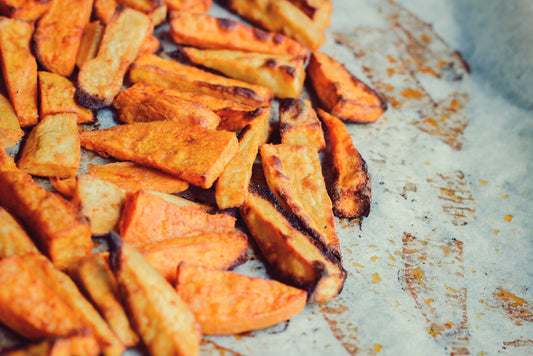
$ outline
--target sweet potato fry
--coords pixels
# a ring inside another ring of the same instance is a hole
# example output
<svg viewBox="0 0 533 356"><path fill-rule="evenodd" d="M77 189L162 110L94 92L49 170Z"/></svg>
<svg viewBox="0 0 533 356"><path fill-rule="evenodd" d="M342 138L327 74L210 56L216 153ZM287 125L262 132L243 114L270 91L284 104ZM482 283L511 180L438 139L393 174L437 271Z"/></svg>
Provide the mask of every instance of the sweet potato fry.
<svg viewBox="0 0 533 356"><path fill-rule="evenodd" d="M127 195L119 226L120 233L124 240L135 245L143 245L157 242L172 238L209 233L215 233L230 232L235 230L235 218L226 214L217 214L211 215L200 209L192 207L182 207L174 205L157 196L141 191Z"/></svg>
<svg viewBox="0 0 533 356"><path fill-rule="evenodd" d="M18 118L9 100L0 93L0 140L6 148L13 148L24 134L24 133L21 129Z"/></svg>
<svg viewBox="0 0 533 356"><path fill-rule="evenodd" d="M356 218L368 215L370 211L371 195L371 182L368 173L366 163L355 147L349 134L343 122L337 118L318 108L318 114L326 126L329 134L329 139L333 164L334 180L332 189L333 210L336 216L347 218Z"/></svg>
<svg viewBox="0 0 533 356"><path fill-rule="evenodd" d="M262 106L270 106L273 99L273 94L271 90L261 86L249 84L241 81L224 77L195 68L191 66L181 64L175 61L166 59L153 55L148 55L138 58L132 65L129 72L129 79L135 83L140 82L148 84L177 89L197 93L202 93L225 99L229 99L244 104L257 107Z"/></svg>
<svg viewBox="0 0 533 356"><path fill-rule="evenodd" d="M77 177L77 182L75 191L71 201L83 215L87 217L91 223L91 231L92 235L98 235L107 234L117 226L126 197L126 193L114 184L90 175L82 175Z"/></svg>
<svg viewBox="0 0 533 356"><path fill-rule="evenodd" d="M144 86L136 85L121 92L115 99L113 103L114 107L119 110L119 120L125 123L159 121L173 121L188 125L197 125L211 129L216 129L220 121L219 117L205 105L173 94L173 89L158 88L161 90L148 89Z"/></svg>
<svg viewBox="0 0 533 356"><path fill-rule="evenodd" d="M107 259L102 253L98 253L86 257L80 260L78 264L74 265L69 268L69 273L75 281L90 299L117 336L125 346L130 347L137 345L139 341L139 337L133 330L121 302L116 279L109 266Z"/></svg>
<svg viewBox="0 0 533 356"><path fill-rule="evenodd" d="M37 62L30 49L30 41L34 30L33 23L23 20L11 19L0 17L0 62L7 91L18 118L21 127L27 127L35 125L38 121L38 101L37 96L38 92L37 81Z"/></svg>
<svg viewBox="0 0 533 356"><path fill-rule="evenodd" d="M291 97L298 97L302 90L305 77L305 71L304 67L305 57L297 55L277 54L270 54L232 50L210 49L198 49L191 47L180 47L175 53L180 58L185 58L192 63L216 70L232 78L271 89L276 97L284 98Z"/></svg>
<svg viewBox="0 0 533 356"><path fill-rule="evenodd" d="M156 243L138 247L139 251L149 264L171 283L175 284L177 267L181 261L203 266L218 270L225 270L233 268L247 260L247 256L248 244L246 235L241 232L235 231L224 233L214 233L190 236L175 238Z"/></svg>
<svg viewBox="0 0 533 356"><path fill-rule="evenodd" d="M51 0L27 0L23 1L17 0L0 0L0 14L7 17L15 19L21 19L31 21L35 21L39 19L50 6Z"/></svg>
<svg viewBox="0 0 533 356"><path fill-rule="evenodd" d="M192 13L205 13L211 8L212 4L212 0L166 0L169 11L180 11Z"/></svg>
<svg viewBox="0 0 533 356"><path fill-rule="evenodd" d="M72 335L59 337L49 338L27 345L2 353L3 356L67 356L74 355L97 356L100 354L100 347L95 343L94 339L90 333L79 332L79 333Z"/></svg>
<svg viewBox="0 0 533 356"><path fill-rule="evenodd" d="M263 165L263 169L268 185L283 207L294 214L301 223L309 232L324 248L326 252L332 255L332 259L341 259L339 241L336 231L336 222L332 209L332 204L325 185L318 153L315 148L309 146L281 145L266 144L262 146L260 151Z"/></svg>
<svg viewBox="0 0 533 356"><path fill-rule="evenodd" d="M111 233L112 238L110 252L111 267L116 277L123 302L129 316L136 331L140 336L150 355L169 355L192 356L198 355L201 338L201 330L192 312L169 283L143 259L139 252L122 241L115 233Z"/></svg>
<svg viewBox="0 0 533 356"><path fill-rule="evenodd" d="M167 13L167 6L165 1L161 0L117 0L121 5L144 13L150 17L154 26L158 26L166 19Z"/></svg>
<svg viewBox="0 0 533 356"><path fill-rule="evenodd" d="M121 8L115 14L111 22L107 25L96 57L85 62L80 69L78 76L77 98L80 104L85 107L95 109L109 106L121 89L125 74L130 64L134 61L143 42L148 35L152 33L153 27L151 20L147 15L129 8Z"/></svg>
<svg viewBox="0 0 533 356"><path fill-rule="evenodd" d="M147 122L115 126L109 129L85 132L80 135L82 147L107 156L111 155L121 160L130 160L140 164L160 169L165 172L176 176L192 184L208 189L220 175L228 163L238 150L238 142L234 133L221 131L210 130L197 126L185 126L177 123L164 121Z"/></svg>
<svg viewBox="0 0 533 356"><path fill-rule="evenodd" d="M325 35L321 29L301 10L291 2L287 0L224 0L231 10L261 27L273 32L280 32L298 41L311 50L315 50L321 47L325 41Z"/></svg>
<svg viewBox="0 0 533 356"><path fill-rule="evenodd" d="M62 178L71 177L75 175L79 167L80 161L80 142L77 124L77 115L73 113L46 115L31 131L24 145L21 156L17 164L19 168L33 175L50 177L48 176L53 176Z"/></svg>
<svg viewBox="0 0 533 356"><path fill-rule="evenodd" d="M14 217L6 210L2 207L0 207L0 259L13 255L21 256L27 253L37 253L39 252L31 239L26 232Z"/></svg>
<svg viewBox="0 0 533 356"><path fill-rule="evenodd" d="M238 21L201 14L180 11L171 13L170 20L170 34L173 40L178 44L190 45L198 48L239 50L243 51L276 54L289 54L307 57L309 52L307 48L298 42L290 38L277 33L269 32L250 26Z"/></svg>
<svg viewBox="0 0 533 356"><path fill-rule="evenodd" d="M41 18L37 24L32 40L32 48L38 62L47 70L65 77L69 77L73 72L84 29L89 22L93 5L93 0L53 0L48 10Z"/></svg>
<svg viewBox="0 0 533 356"><path fill-rule="evenodd" d="M98 49L102 39L105 28L105 26L98 20L91 22L85 26L76 59L76 65L79 69L86 61L96 57ZM98 0L95 0L95 8Z"/></svg>
<svg viewBox="0 0 533 356"><path fill-rule="evenodd" d="M40 250L45 253L58 268L65 268L72 262L92 252L93 245L91 235L89 222L68 202L55 193L49 192L34 182L30 175L18 169L6 170L2 167L0 171L0 204L9 210L24 223Z"/></svg>
<svg viewBox="0 0 533 356"><path fill-rule="evenodd" d="M312 238L299 230L292 216L284 211L279 206L268 189L254 188L249 193L247 201L240 209L241 214L251 234L268 263L271 270L280 281L307 290L311 301L324 302L338 295L342 289L346 274L339 261L332 262L322 250L317 247Z"/></svg>
<svg viewBox="0 0 533 356"><path fill-rule="evenodd" d="M343 120L352 122L367 123L376 121L388 107L380 95L350 73L342 63L338 62L324 53L314 51L311 55L307 71L314 89L322 106L331 114L338 117Z"/></svg>
<svg viewBox="0 0 533 356"><path fill-rule="evenodd" d="M64 113L73 113L77 114L77 124L93 123L96 120L92 111L79 105L75 100L75 95L76 87L71 81L58 74L42 71L38 72L40 99L40 115L41 119L48 115Z"/></svg>
<svg viewBox="0 0 533 356"><path fill-rule="evenodd" d="M189 306L199 322L204 334L209 335L218 335L233 334L266 328L289 319L303 311L306 304L307 296L306 291L286 285L274 280L246 276L235 272L211 270L205 267L196 266L183 262L179 266L177 276L176 289L181 297Z"/></svg>
<svg viewBox="0 0 533 356"><path fill-rule="evenodd" d="M196 202L187 199L176 195L150 190L146 190L147 193L158 196L159 197L172 204L182 207L191 207L195 208L200 209L208 213L215 213L216 207L208 204Z"/></svg>
<svg viewBox="0 0 533 356"><path fill-rule="evenodd" d="M333 8L333 4L331 0L291 0L291 2L299 8L309 17L310 17L319 29L324 30L328 28L330 24L331 15Z"/></svg>
<svg viewBox="0 0 533 356"><path fill-rule="evenodd" d="M325 148L325 143L324 134L319 120L315 111L300 99L288 99L280 100L279 108L281 144L302 145L307 145L315 147L319 151Z"/></svg>
<svg viewBox="0 0 533 356"><path fill-rule="evenodd" d="M5 171L18 170L14 161L13 158L8 155L2 142L0 140L0 172Z"/></svg>
<svg viewBox="0 0 533 356"><path fill-rule="evenodd" d="M150 54L154 54L161 50L162 48L161 44L158 38L152 35L148 35L145 39L139 50L137 57L139 57Z"/></svg>
<svg viewBox="0 0 533 356"><path fill-rule="evenodd" d="M115 13L120 5L117 0L94 0L93 11L96 18L105 25L108 25L111 21Z"/></svg>
<svg viewBox="0 0 533 356"><path fill-rule="evenodd" d="M215 196L217 204L220 209L224 209L232 207L238 207L242 205L246 199L248 191L248 187L252 173L252 167L257 155L259 146L263 143L265 128L269 123L269 118L270 110L267 110L254 122L250 124L241 132L239 142L239 151L227 166L217 181Z"/></svg>

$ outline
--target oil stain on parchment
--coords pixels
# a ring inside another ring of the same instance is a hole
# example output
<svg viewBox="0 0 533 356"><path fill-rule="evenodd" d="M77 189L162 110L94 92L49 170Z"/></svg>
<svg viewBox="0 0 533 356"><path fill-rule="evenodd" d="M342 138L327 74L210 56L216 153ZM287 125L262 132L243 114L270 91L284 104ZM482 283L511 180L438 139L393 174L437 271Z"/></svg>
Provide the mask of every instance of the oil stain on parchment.
<svg viewBox="0 0 533 356"><path fill-rule="evenodd" d="M528 354L530 355L533 354L533 340L529 339L519 339L511 341L504 341L501 350L498 351L499 354L504 354L515 355L519 354L523 355Z"/></svg>
<svg viewBox="0 0 533 356"><path fill-rule="evenodd" d="M436 341L451 350L451 355L469 355L468 345L469 341L469 330L467 312L467 289L464 285L463 248L463 242L453 239L448 241L434 242L418 238L411 234L405 232L402 240L403 246L403 277L406 288L413 298L418 309L426 320L428 325L426 331L434 337Z"/></svg>
<svg viewBox="0 0 533 356"><path fill-rule="evenodd" d="M392 107L408 112L415 118L413 124L420 130L436 137L456 150L460 150L462 146L462 136L467 126L469 101L468 91L463 82L469 72L468 66L459 53L443 41L430 26L393 0L381 0L376 2L380 13L388 24L388 28L368 27L358 27L350 33L333 33L335 40L352 51L375 89L383 95ZM430 76L441 86L446 87L447 96L439 100L433 98L423 80L424 76Z"/></svg>
<svg viewBox="0 0 533 356"><path fill-rule="evenodd" d="M503 311L515 325L520 326L524 325L524 323L529 323L533 322L533 313L529 304L526 300L510 292L505 290L501 287L498 287L493 294L494 299L493 303L489 306L493 309L498 309Z"/></svg>
<svg viewBox="0 0 533 356"><path fill-rule="evenodd" d="M200 348L201 354L210 355L214 354L218 355L229 356L244 356L240 353L224 347L220 346L214 342L209 340L204 339L201 341Z"/></svg>

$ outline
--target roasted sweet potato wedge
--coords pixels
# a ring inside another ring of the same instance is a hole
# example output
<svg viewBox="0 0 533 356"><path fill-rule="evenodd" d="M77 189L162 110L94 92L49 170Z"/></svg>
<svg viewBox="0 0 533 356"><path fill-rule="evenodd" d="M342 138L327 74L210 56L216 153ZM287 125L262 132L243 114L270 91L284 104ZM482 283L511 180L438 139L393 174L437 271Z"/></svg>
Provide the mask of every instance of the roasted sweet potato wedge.
<svg viewBox="0 0 533 356"><path fill-rule="evenodd" d="M273 32L280 32L288 36L297 40L311 50L316 50L322 46L325 41L325 34L306 14L290 1L286 0L224 0L227 6L241 16L263 28Z"/></svg>
<svg viewBox="0 0 533 356"><path fill-rule="evenodd" d="M133 330L121 302L116 279L109 266L107 258L103 253L98 253L86 257L82 259L75 265L69 267L69 273L80 288L87 295L109 325L112 330L122 342L125 346L130 347L137 345L139 341L139 337Z"/></svg>
<svg viewBox="0 0 533 356"><path fill-rule="evenodd" d="M326 111L346 121L364 123L375 122L383 113L388 107L380 95L349 72L344 65L325 54L320 52L312 52L307 70L312 85L318 97L319 101Z"/></svg>
<svg viewBox="0 0 533 356"><path fill-rule="evenodd" d="M232 50L214 49L198 49L191 47L180 47L175 53L180 58L184 58L192 63L216 70L232 78L271 89L276 97L284 98L291 97L298 97L302 90L305 77L305 71L304 67L305 57L298 55L276 54L270 54Z"/></svg>
<svg viewBox="0 0 533 356"><path fill-rule="evenodd" d="M91 231L92 235L99 235L106 234L117 227L126 197L126 193L115 185L102 179L89 175L82 175L77 177L77 182L75 191L71 201L79 210L82 214L88 218L91 223Z"/></svg>
<svg viewBox="0 0 533 356"><path fill-rule="evenodd" d="M72 205L57 194L49 192L34 182L30 175L20 170L0 170L0 204L9 210L25 224L41 251L45 253L58 268L64 269L73 261L92 252L93 244L91 240L90 223Z"/></svg>
<svg viewBox="0 0 533 356"><path fill-rule="evenodd" d="M74 355L97 356L100 354L100 348L90 333L82 331L72 335L59 337L49 338L22 346L2 353L3 356L65 356Z"/></svg>
<svg viewBox="0 0 533 356"><path fill-rule="evenodd" d="M159 197L163 199L168 202L181 207L190 207L197 208L209 213L215 213L217 209L215 206L209 204L197 202L188 199L172 194L168 194L161 192L150 190L146 190L146 192Z"/></svg>
<svg viewBox="0 0 533 356"><path fill-rule="evenodd" d="M128 8L120 8L115 14L111 22L107 25L96 57L85 62L80 69L78 76L77 98L80 104L86 108L97 109L110 105L116 95L120 92L125 74L129 66L135 59L144 40L153 30L152 22L148 16L138 11Z"/></svg>
<svg viewBox="0 0 533 356"><path fill-rule="evenodd" d="M76 87L71 81L58 74L42 71L38 71L39 84L40 114L41 119L48 115L64 113L73 113L77 114L77 124L93 123L95 120L92 110L80 106L75 100L75 95Z"/></svg>
<svg viewBox="0 0 533 356"><path fill-rule="evenodd" d="M276 54L289 54L307 57L309 52L307 48L298 42L290 38L278 33L266 32L258 28L250 26L238 21L202 14L180 11L171 13L170 20L170 34L172 38L176 43L200 48L213 49L224 49Z"/></svg>
<svg viewBox="0 0 533 356"><path fill-rule="evenodd" d="M111 233L112 239L110 253L111 267L116 277L124 306L136 331L145 345L150 355L172 355L191 356L198 355L201 338L201 330L193 314L185 303L173 288L157 271L153 269L135 249L122 241L115 233Z"/></svg>
<svg viewBox="0 0 533 356"><path fill-rule="evenodd" d="M245 203L240 209L241 214L251 234L269 265L271 272L282 282L307 290L311 301L324 302L338 295L342 289L346 274L339 261L332 262L326 253L317 246L312 238L301 231L298 227L293 217L282 209L268 189L252 188Z"/></svg>
<svg viewBox="0 0 533 356"><path fill-rule="evenodd" d="M280 100L279 110L281 143L295 145L307 145L315 147L319 151L325 148L325 143L324 134L319 120L315 111L300 99L293 99L289 98Z"/></svg>
<svg viewBox="0 0 533 356"><path fill-rule="evenodd" d="M274 280L252 277L228 271L219 271L183 262L179 266L177 276L176 289L181 297L189 306L199 322L204 334L209 335L218 335L233 334L266 328L289 319L303 311L307 300L307 295L306 291L286 285Z"/></svg>
<svg viewBox="0 0 533 356"><path fill-rule="evenodd" d="M4 17L0 17L0 62L7 92L18 118L21 127L27 127L35 125L38 121L38 100L37 96L38 92L37 81L37 63L35 58L30 49L30 42L34 28L33 23L25 20L9 19Z"/></svg>
<svg viewBox="0 0 533 356"><path fill-rule="evenodd" d="M324 30L329 27L331 18L331 14L333 9L333 4L331 0L291 0L291 2L299 8L309 17L310 17L319 29Z"/></svg>
<svg viewBox="0 0 533 356"><path fill-rule="evenodd" d="M6 148L13 148L24 134L24 133L21 129L18 118L9 100L4 96L0 93L0 140Z"/></svg>
<svg viewBox="0 0 533 356"><path fill-rule="evenodd" d="M80 44L76 58L76 65L78 68L82 66L84 62L93 58L96 57L97 53L99 47L104 33L105 27L99 20L91 22L85 26Z"/></svg>
<svg viewBox="0 0 533 356"><path fill-rule="evenodd" d="M51 1L50 7L37 23L32 40L32 48L37 60L43 68L47 70L65 77L69 77L75 68L76 60L84 29L89 22L93 5L93 0L62 0L60 1Z"/></svg>
<svg viewBox="0 0 533 356"><path fill-rule="evenodd" d="M195 68L191 66L181 64L175 61L166 59L153 55L147 55L137 59L132 65L129 72L129 77L132 82L137 83L138 82L197 93L202 93L225 99L229 99L244 104L257 107L262 106L270 106L273 99L273 94L271 90L261 86L250 84L237 80L224 77Z"/></svg>
<svg viewBox="0 0 533 356"><path fill-rule="evenodd" d="M153 243L176 237L209 233L215 233L230 232L235 230L235 218L226 214L217 214L211 215L200 209L192 207L182 207L174 205L159 197L142 191L127 195L119 226L121 235L126 242L136 245L141 245Z"/></svg>
<svg viewBox="0 0 533 356"><path fill-rule="evenodd" d="M119 111L119 120L125 123L157 121L173 121L188 125L196 125L212 129L216 129L221 119L210 109L205 105L182 97L178 95L173 95L173 89L158 88L161 90L155 90L155 87L150 87L136 84L120 93L114 100L113 105Z"/></svg>
<svg viewBox="0 0 533 356"><path fill-rule="evenodd" d="M118 0L119 4L121 5L144 13L150 17L154 26L158 26L166 19L167 15L167 6L165 1L161 0Z"/></svg>
<svg viewBox="0 0 533 356"><path fill-rule="evenodd" d="M263 169L268 185L281 204L296 216L301 223L317 241L324 247L325 251L340 260L340 252L339 241L336 231L336 222L332 209L332 204L325 185L318 153L315 148L308 146L284 145L286 144L276 145L266 144L261 147L261 154Z"/></svg>
<svg viewBox="0 0 533 356"><path fill-rule="evenodd" d="M148 35L145 39L139 50L137 57L139 57L150 54L154 54L161 50L162 48L161 42L160 42L158 38L153 35Z"/></svg>
<svg viewBox="0 0 533 356"><path fill-rule="evenodd" d="M83 132L80 136L82 146L88 149L107 156L113 156L121 160L129 160L158 169L178 177L192 184L208 189L220 175L228 163L238 150L238 142L234 133L230 132L210 130L197 126L186 126L173 122L159 121L144 123L136 123L116 126L109 129Z"/></svg>
<svg viewBox="0 0 533 356"><path fill-rule="evenodd" d="M180 11L192 13L205 13L211 8L212 4L212 0L166 0L169 11Z"/></svg>
<svg viewBox="0 0 533 356"><path fill-rule="evenodd" d="M138 247L138 249L149 264L171 283L174 284L176 277L177 266L182 261L218 270L225 270L233 268L246 261L247 257L248 245L247 237L243 232L234 231L225 233L213 233L182 237L170 239L156 243Z"/></svg>
<svg viewBox="0 0 533 356"><path fill-rule="evenodd" d="M331 190L333 203L333 210L336 216L347 218L356 218L368 215L370 211L371 199L371 182L368 173L366 163L355 147L349 134L343 122L339 119L321 109L318 109L318 114L326 126L329 134L330 149L332 157L334 176L334 182Z"/></svg>
<svg viewBox="0 0 533 356"><path fill-rule="evenodd" d="M265 110L263 114L250 124L240 133L239 144L239 151L227 166L217 181L215 196L217 204L220 209L224 209L232 207L238 207L242 205L246 199L248 191L248 187L252 173L252 166L257 156L259 145L264 144L265 131L265 127L269 125L269 110Z"/></svg>
<svg viewBox="0 0 533 356"><path fill-rule="evenodd" d="M79 167L80 161L80 142L77 124L77 115L73 113L64 113L60 114L46 115L31 131L23 147L21 156L16 165L24 171L33 175L49 177L52 176L63 178L71 177L75 175Z"/></svg>
<svg viewBox="0 0 533 356"><path fill-rule="evenodd" d="M0 140L0 172L3 171L8 171L15 170L15 171L19 170L16 166L15 162L14 162L13 158L8 155L2 142Z"/></svg>
<svg viewBox="0 0 533 356"><path fill-rule="evenodd" d="M21 256L28 253L38 253L39 251L31 239L23 228L19 223L7 210L0 206L0 259L4 258L11 255L16 255Z"/></svg>
<svg viewBox="0 0 533 356"><path fill-rule="evenodd" d="M0 15L15 19L21 19L31 21L35 21L39 19L50 6L51 0L28 0L24 1L16 0L0 0Z"/></svg>
<svg viewBox="0 0 533 356"><path fill-rule="evenodd" d="M115 13L120 5L117 0L94 0L93 12L95 17L104 25L108 25L111 21Z"/></svg>

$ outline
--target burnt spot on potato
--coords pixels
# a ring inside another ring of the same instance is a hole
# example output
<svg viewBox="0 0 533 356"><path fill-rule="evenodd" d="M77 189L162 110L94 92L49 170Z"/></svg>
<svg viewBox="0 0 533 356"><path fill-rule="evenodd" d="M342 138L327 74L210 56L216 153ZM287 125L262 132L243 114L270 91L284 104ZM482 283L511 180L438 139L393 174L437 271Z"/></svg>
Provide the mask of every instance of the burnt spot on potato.
<svg viewBox="0 0 533 356"><path fill-rule="evenodd" d="M217 25L221 30L225 31L229 31L235 29L238 25L238 23L232 20L227 19L223 18L217 18L216 21Z"/></svg>

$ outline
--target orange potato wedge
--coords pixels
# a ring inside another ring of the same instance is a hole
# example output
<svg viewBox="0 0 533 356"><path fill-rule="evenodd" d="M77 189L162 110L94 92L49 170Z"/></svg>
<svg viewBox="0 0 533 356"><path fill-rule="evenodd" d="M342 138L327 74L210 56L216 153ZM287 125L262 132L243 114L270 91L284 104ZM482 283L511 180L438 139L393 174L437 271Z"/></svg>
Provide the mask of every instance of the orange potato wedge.
<svg viewBox="0 0 533 356"><path fill-rule="evenodd" d="M290 1L286 0L225 0L225 3L235 12L246 19L259 26L273 32L280 32L298 41L311 50L316 50L322 46L325 41L325 35L319 26L316 25L306 14Z"/></svg>
<svg viewBox="0 0 533 356"><path fill-rule="evenodd" d="M361 156L355 147L344 123L339 119L318 108L318 114L326 126L329 134L329 139L333 164L334 180L332 188L332 192L333 210L336 216L346 218L356 218L368 215L370 211L371 199L371 182L368 174L366 162Z"/></svg>
<svg viewBox="0 0 533 356"><path fill-rule="evenodd" d="M63 178L75 176L80 164L80 142L77 124L77 115L73 113L50 114L45 117L33 128L25 142L19 161L17 162L17 166L24 171L32 175L49 177L51 176Z"/></svg>
<svg viewBox="0 0 533 356"><path fill-rule="evenodd" d="M63 269L81 257L91 253L93 246L89 222L74 207L71 203L65 200L57 194L49 192L34 182L30 175L3 162L0 166L0 205L11 211L27 228L40 250L46 254L57 267ZM9 157L4 151L0 149L2 157L0 161L5 162L10 162L5 156Z"/></svg>
<svg viewBox="0 0 533 356"><path fill-rule="evenodd" d="M0 140L6 148L13 148L24 134L24 133L21 129L18 118L9 100L4 96L0 93Z"/></svg>
<svg viewBox="0 0 533 356"><path fill-rule="evenodd" d="M27 0L23 1L17 0L0 0L0 15L15 19L21 19L31 21L35 21L39 19L46 11L50 7L51 0Z"/></svg>
<svg viewBox="0 0 533 356"><path fill-rule="evenodd" d="M112 330L126 347L133 347L139 343L139 336L134 332L121 302L116 279L109 266L106 256L101 253L97 253L86 257L80 260L78 264L74 265L69 268L69 273L80 288L87 295L109 325Z"/></svg>
<svg viewBox="0 0 533 356"><path fill-rule="evenodd" d="M59 337L49 338L5 352L2 353L3 356L67 356L74 355L97 356L100 354L100 348L90 333L82 332L72 335Z"/></svg>
<svg viewBox="0 0 533 356"><path fill-rule="evenodd" d="M257 107L262 106L270 106L273 99L273 94L271 90L261 86L250 84L237 80L224 77L190 66L181 64L175 61L162 58L154 55L147 55L137 59L130 68L129 75L130 81L137 83L138 82L197 93L202 93L225 99L229 99L244 104Z"/></svg>
<svg viewBox="0 0 533 356"><path fill-rule="evenodd" d="M39 87L40 109L40 115L41 119L48 115L64 113L73 113L77 114L77 124L83 124L95 122L95 117L92 111L79 105L75 100L75 95L76 87L71 81L58 74L42 71L38 71Z"/></svg>
<svg viewBox="0 0 533 356"><path fill-rule="evenodd" d="M7 210L0 206L0 259L13 255L21 256L28 253L38 253L39 251L31 239L23 228L19 223Z"/></svg>
<svg viewBox="0 0 533 356"><path fill-rule="evenodd" d="M176 278L177 265L182 261L218 270L225 270L234 268L247 260L248 243L246 234L236 231L224 233L213 233L182 237L170 239L156 243L145 245L138 247L139 251L149 264L163 276L168 281L174 285Z"/></svg>
<svg viewBox="0 0 533 356"><path fill-rule="evenodd" d="M331 0L291 0L291 2L304 12L308 17L310 17L315 24L319 29L323 30L327 29L330 25L331 16L333 8L333 4Z"/></svg>
<svg viewBox="0 0 533 356"><path fill-rule="evenodd" d="M87 217L91 223L91 231L92 235L101 235L106 234L117 227L126 197L126 193L114 184L90 175L82 175L77 177L77 184L71 201L73 205L77 207L81 214Z"/></svg>
<svg viewBox="0 0 533 356"><path fill-rule="evenodd" d="M16 166L15 162L14 162L13 158L8 155L6 150L4 146L0 140L0 172L3 171L8 171L15 170L15 171L19 170Z"/></svg>
<svg viewBox="0 0 533 356"><path fill-rule="evenodd" d="M166 0L167 5L169 11L180 11L192 13L205 13L211 8L213 0Z"/></svg>
<svg viewBox="0 0 533 356"><path fill-rule="evenodd" d="M302 145L306 145L314 147L319 151L325 148L325 143L324 134L319 120L315 111L300 99L288 99L280 100L279 108L281 144Z"/></svg>
<svg viewBox="0 0 533 356"><path fill-rule="evenodd" d="M170 20L170 28L169 32L173 40L178 44L188 45L199 48L212 49L224 49L275 54L289 54L307 57L309 53L308 49L297 41L278 33L266 32L258 28L250 26L238 21L212 16L210 15L180 11L171 13Z"/></svg>
<svg viewBox="0 0 533 356"><path fill-rule="evenodd" d="M157 91L151 87L135 84L135 85L121 92L115 99L112 105L119 111L119 120L125 123L159 121L172 121L181 123L185 125L196 125L211 129L216 129L221 119L210 109L205 105L173 94L171 89L161 88Z"/></svg>
<svg viewBox="0 0 533 356"><path fill-rule="evenodd" d="M122 241L113 231L111 235L110 257L111 267L116 277L124 306L136 331L141 338L149 354L155 356L166 355L194 356L199 354L200 343L202 335L200 327L194 316L187 305L179 296L173 287L155 270L144 259L135 249Z"/></svg>
<svg viewBox="0 0 533 356"><path fill-rule="evenodd" d="M139 57L150 54L154 54L161 50L162 48L161 44L158 38L152 35L148 35L150 36L147 36L140 48L137 57Z"/></svg>
<svg viewBox="0 0 533 356"><path fill-rule="evenodd" d="M105 27L99 20L91 22L85 26L80 44L76 58L76 65L79 69L86 61L96 57L98 49L102 40ZM94 7L96 7L96 0Z"/></svg>
<svg viewBox="0 0 533 356"><path fill-rule="evenodd" d="M341 260L339 241L336 231L336 221L332 209L332 203L326 189L321 166L317 150L311 146L281 145L264 144L260 150L263 166L263 170L269 187L285 209L293 213L304 227L323 247L327 253L331 254L333 259Z"/></svg>
<svg viewBox="0 0 533 356"><path fill-rule="evenodd" d="M328 113L350 122L365 123L375 122L383 113L388 107L380 95L349 72L344 65L325 54L320 52L312 52L307 70L311 82L321 104Z"/></svg>
<svg viewBox="0 0 533 356"><path fill-rule="evenodd" d="M80 136L82 147L106 156L112 156L120 160L130 160L140 164L156 168L203 188L209 188L220 175L228 163L238 150L238 142L234 133L230 132L210 130L197 126L186 126L173 122L161 121L144 123L135 123L116 126L109 129L83 132Z"/></svg>
<svg viewBox="0 0 533 356"><path fill-rule="evenodd" d="M275 96L281 98L294 97L298 97L302 90L305 77L305 71L304 67L305 57L298 55L276 54L270 54L232 50L216 49L198 49L191 47L180 47L175 53L180 58L184 58L192 63L216 70L230 77L249 83L266 87L272 90Z"/></svg>
<svg viewBox="0 0 533 356"><path fill-rule="evenodd" d="M119 228L122 238L127 242L136 245L150 244L172 238L209 233L215 233L230 232L235 230L235 218L227 214L217 214L211 215L200 209L192 207L177 206L159 197L143 191L127 194L126 200L119 224Z"/></svg>
<svg viewBox="0 0 533 356"><path fill-rule="evenodd" d="M47 70L65 77L69 77L73 72L76 62L76 58L81 42L84 29L89 22L93 5L93 0L57 0L51 2L50 8L40 19L37 24L32 39L32 48L37 60L41 66Z"/></svg>
<svg viewBox="0 0 533 356"><path fill-rule="evenodd" d="M181 207L191 207L195 208L200 209L208 213L215 213L218 209L214 206L209 204L196 202L176 195L163 193L163 192L154 191L150 190L146 190L146 192L159 197L163 199L168 202Z"/></svg>
<svg viewBox="0 0 533 356"><path fill-rule="evenodd" d="M246 276L235 272L211 270L205 267L196 266L183 262L178 267L176 289L183 300L188 304L198 321L205 335L223 335L240 333L269 327L289 319L303 311L307 300L307 292L303 290L283 284L274 280Z"/></svg>
<svg viewBox="0 0 533 356"><path fill-rule="evenodd" d="M111 22L115 13L120 5L117 0L94 0L93 11L95 16L102 24L107 25Z"/></svg>
<svg viewBox="0 0 533 356"><path fill-rule="evenodd" d="M118 0L119 4L126 7L142 12L149 16L154 26L158 26L159 25L166 20L167 14L167 6L165 1L161 0Z"/></svg>
<svg viewBox="0 0 533 356"><path fill-rule="evenodd" d="M145 39L153 30L153 26L149 17L143 13L129 8L120 8L106 27L98 52L97 56L85 62L80 69L78 76L77 99L82 106L93 109L97 109L110 105L115 97L121 90L124 77L129 66L135 59Z"/></svg>
<svg viewBox="0 0 533 356"><path fill-rule="evenodd" d="M30 41L34 30L33 23L28 21L0 17L0 62L7 92L18 118L21 127L27 127L35 125L38 121L38 100L37 96L38 92L37 81L37 63L35 58L30 49Z"/></svg>
<svg viewBox="0 0 533 356"><path fill-rule="evenodd" d="M346 273L338 259L331 260L329 255L319 248L313 239L296 227L294 217L286 212L281 208L272 194L267 188L261 188L253 187L244 205L240 208L240 212L251 234L269 265L270 271L276 278L284 283L296 286L308 291L309 299L316 302L324 302L338 295L341 291L346 277Z"/></svg>
<svg viewBox="0 0 533 356"><path fill-rule="evenodd" d="M218 207L222 209L241 206L246 199L248 192L248 187L252 174L252 167L257 155L259 146L264 143L265 129L269 124L269 118L270 110L267 110L252 123L247 126L240 134L239 143L239 149L236 155L228 164L216 183L215 197Z"/></svg>

